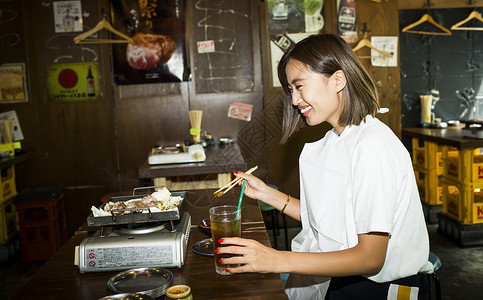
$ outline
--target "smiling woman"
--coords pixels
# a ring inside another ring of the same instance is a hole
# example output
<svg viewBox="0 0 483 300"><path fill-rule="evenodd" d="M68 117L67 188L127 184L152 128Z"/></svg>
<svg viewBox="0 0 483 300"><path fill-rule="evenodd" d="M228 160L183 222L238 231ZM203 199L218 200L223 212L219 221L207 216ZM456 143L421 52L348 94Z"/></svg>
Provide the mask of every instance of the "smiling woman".
<svg viewBox="0 0 483 300"><path fill-rule="evenodd" d="M429 296L428 273L432 273L432 265L428 262L429 240L410 156L401 142L391 129L375 117L379 107L375 84L352 50L339 36L328 34L311 35L288 49L280 61L278 69L279 78L285 93L284 132L283 139L287 140L305 121L310 127L328 121L333 127L321 140L305 144L299 159L300 181L300 200L270 187L253 175L240 172L235 175L246 180L245 194L250 198L265 202L302 223L302 230L292 241L292 252L276 251L252 240L233 237L223 238L220 244L232 245L215 249L218 254L238 254L221 260L223 264L240 265L229 269L230 273L258 272L263 273L290 273L285 288L290 299L395 299L392 295L400 289L417 294L420 300Z"/></svg>

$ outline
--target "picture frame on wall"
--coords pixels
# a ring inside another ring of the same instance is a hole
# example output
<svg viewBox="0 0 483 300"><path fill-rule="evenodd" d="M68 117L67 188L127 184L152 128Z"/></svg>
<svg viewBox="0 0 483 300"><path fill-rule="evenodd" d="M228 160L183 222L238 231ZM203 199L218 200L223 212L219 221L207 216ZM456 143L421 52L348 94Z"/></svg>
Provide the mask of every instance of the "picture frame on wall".
<svg viewBox="0 0 483 300"><path fill-rule="evenodd" d="M0 103L28 102L28 92L27 83L26 68L25 63L9 63L5 64L0 64Z"/></svg>

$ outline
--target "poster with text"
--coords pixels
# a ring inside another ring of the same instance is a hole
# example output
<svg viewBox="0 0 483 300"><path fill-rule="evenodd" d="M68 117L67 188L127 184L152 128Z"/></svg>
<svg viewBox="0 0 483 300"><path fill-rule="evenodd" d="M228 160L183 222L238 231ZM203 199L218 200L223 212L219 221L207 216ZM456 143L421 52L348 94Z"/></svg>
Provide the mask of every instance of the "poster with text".
<svg viewBox="0 0 483 300"><path fill-rule="evenodd" d="M66 101L89 100L98 98L100 92L99 69L98 62L89 62L85 63L52 64L46 66L46 74L49 99L55 101Z"/></svg>
<svg viewBox="0 0 483 300"><path fill-rule="evenodd" d="M356 0L338 0L338 16L337 20L338 24L338 32L341 37L348 43L355 43L358 39L356 27L357 27L356 4Z"/></svg>
<svg viewBox="0 0 483 300"><path fill-rule="evenodd" d="M290 32L288 33L305 32L305 9L304 0L267 0L268 18L268 25L270 33L281 32Z"/></svg>
<svg viewBox="0 0 483 300"><path fill-rule="evenodd" d="M227 116L229 117L246 121L251 121L251 118L253 109L253 105L244 103L232 102L230 102L230 104Z"/></svg>
<svg viewBox="0 0 483 300"><path fill-rule="evenodd" d="M53 3L55 30L56 33L69 32L81 32L83 29L82 10L81 5L81 1L54 1Z"/></svg>
<svg viewBox="0 0 483 300"><path fill-rule="evenodd" d="M154 83L187 81L189 77L189 70L186 51L186 33L185 0L168 0L164 1L152 0L111 0L112 8L111 17L114 28L133 38L133 43L125 44L113 44L114 77L116 84L121 85Z"/></svg>
<svg viewBox="0 0 483 300"><path fill-rule="evenodd" d="M324 0L304 0L305 10L305 32L312 32L316 33L322 30L324 26L323 9Z"/></svg>
<svg viewBox="0 0 483 300"><path fill-rule="evenodd" d="M0 103L20 102L24 102L28 101L26 78L26 71L24 63L14 63L10 64L0 64Z"/></svg>
<svg viewBox="0 0 483 300"><path fill-rule="evenodd" d="M386 67L397 67L397 58L398 40L398 36L371 36L371 43L375 48L386 52L392 55L392 58L383 55L377 51L371 48L371 62L373 66Z"/></svg>

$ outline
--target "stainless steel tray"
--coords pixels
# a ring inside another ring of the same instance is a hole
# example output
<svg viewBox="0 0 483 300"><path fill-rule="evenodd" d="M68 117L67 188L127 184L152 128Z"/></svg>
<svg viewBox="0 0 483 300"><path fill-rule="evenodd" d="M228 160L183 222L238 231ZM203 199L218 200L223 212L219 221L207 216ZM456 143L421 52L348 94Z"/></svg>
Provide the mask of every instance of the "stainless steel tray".
<svg viewBox="0 0 483 300"><path fill-rule="evenodd" d="M172 272L166 269L160 268L138 268L124 271L110 278L107 284L108 289L112 292L117 293L139 293L148 295L154 298L164 295L166 290L170 285L173 278Z"/></svg>
<svg viewBox="0 0 483 300"><path fill-rule="evenodd" d="M147 212L113 216L106 216L94 217L92 213L87 217L87 226L102 226L117 225L163 221L179 220L182 214L184 205L184 200L187 192L172 192L170 196L180 196L183 198L177 210L157 212L152 212L146 208ZM134 196L124 196L112 197L100 206L99 209L103 209L108 202L128 201L128 200L141 198L148 195L136 195Z"/></svg>
<svg viewBox="0 0 483 300"><path fill-rule="evenodd" d="M150 296L145 294L135 293L124 293L120 294L117 294L104 297L99 299L100 300L154 300L154 298Z"/></svg>

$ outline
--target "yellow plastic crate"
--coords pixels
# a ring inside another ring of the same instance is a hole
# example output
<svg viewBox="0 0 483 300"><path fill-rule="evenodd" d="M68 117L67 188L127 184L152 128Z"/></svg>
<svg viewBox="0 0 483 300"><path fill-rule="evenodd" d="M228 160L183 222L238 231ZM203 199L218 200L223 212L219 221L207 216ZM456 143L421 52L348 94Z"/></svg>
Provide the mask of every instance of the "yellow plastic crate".
<svg viewBox="0 0 483 300"><path fill-rule="evenodd" d="M415 168L426 171L436 169L436 175L438 176L443 174L443 151L445 146L439 146L435 143L421 140L414 138L412 139L413 157L413 164ZM458 156L458 152L456 148L450 147L446 149L449 157L454 157Z"/></svg>
<svg viewBox="0 0 483 300"><path fill-rule="evenodd" d="M4 202L0 203L0 244L3 244L9 241L18 231L19 227L16 209L12 199L11 199Z"/></svg>
<svg viewBox="0 0 483 300"><path fill-rule="evenodd" d="M421 201L422 201L430 205L443 205L443 188L439 181L439 178L433 174L429 174L429 175L425 172L415 170L415 174ZM433 171L429 173L434 173L434 171Z"/></svg>
<svg viewBox="0 0 483 300"><path fill-rule="evenodd" d="M17 195L16 183L15 180L15 171L14 166L12 166L1 169L0 174L1 174L0 179L0 203L12 198Z"/></svg>
<svg viewBox="0 0 483 300"><path fill-rule="evenodd" d="M479 188L472 185L467 185L456 182L446 181L443 182L443 213L463 224L474 224L483 223L483 186Z"/></svg>
<svg viewBox="0 0 483 300"><path fill-rule="evenodd" d="M459 151L458 156L448 151L448 154L443 154L443 176L450 180L459 182L463 184L472 184L483 185L483 155L480 153L482 148L478 148L474 149L466 149Z"/></svg>
<svg viewBox="0 0 483 300"><path fill-rule="evenodd" d="M14 166L13 166L1 169L0 174L0 203L7 201L7 200L12 198L17 195L17 187L15 184L15 170Z"/></svg>

